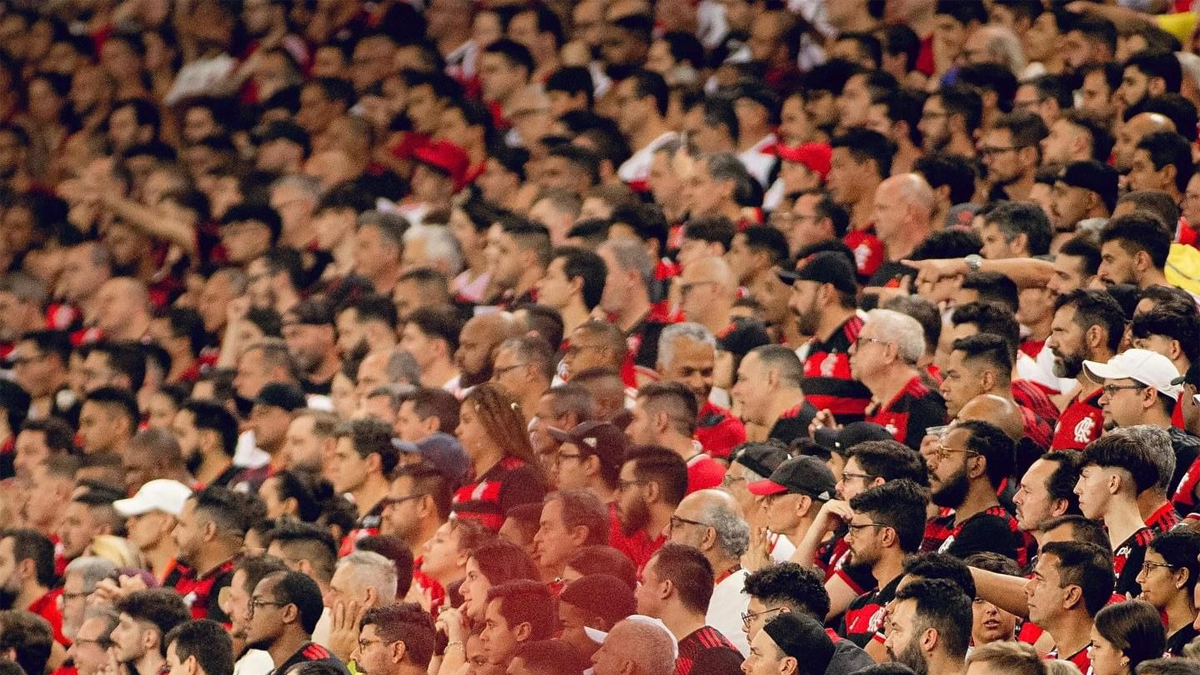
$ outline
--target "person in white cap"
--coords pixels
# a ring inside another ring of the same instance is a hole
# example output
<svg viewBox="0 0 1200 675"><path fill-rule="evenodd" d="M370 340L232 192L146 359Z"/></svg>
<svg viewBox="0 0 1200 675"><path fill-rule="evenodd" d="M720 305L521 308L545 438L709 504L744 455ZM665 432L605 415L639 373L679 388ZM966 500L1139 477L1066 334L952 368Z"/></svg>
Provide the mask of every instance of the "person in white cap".
<svg viewBox="0 0 1200 675"><path fill-rule="evenodd" d="M132 498L117 500L113 504L118 513L125 517L129 541L139 547L146 559L155 578L162 582L169 571L174 566L177 548L174 538L170 535L187 500L193 491L180 481L165 479L146 481Z"/></svg>
<svg viewBox="0 0 1200 675"><path fill-rule="evenodd" d="M1172 415L1182 393L1182 385L1172 383L1181 376L1170 359L1156 352L1144 349L1128 349L1105 363L1085 361L1084 368L1089 377L1103 384L1103 393L1099 401L1103 410L1105 429L1125 428L1137 425L1146 425L1167 430L1175 456L1175 469L1167 493L1172 495L1200 452L1200 439L1174 427L1172 423Z"/></svg>

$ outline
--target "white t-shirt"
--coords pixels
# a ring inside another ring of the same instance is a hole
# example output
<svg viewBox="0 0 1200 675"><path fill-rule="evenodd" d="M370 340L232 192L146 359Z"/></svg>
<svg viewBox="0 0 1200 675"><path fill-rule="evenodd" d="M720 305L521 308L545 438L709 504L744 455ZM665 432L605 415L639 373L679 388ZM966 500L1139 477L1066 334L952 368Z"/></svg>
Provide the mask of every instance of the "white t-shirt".
<svg viewBox="0 0 1200 675"><path fill-rule="evenodd" d="M748 571L740 569L724 579L715 586L704 622L722 633L745 656L749 656L749 645L746 633L742 630L743 624L741 614L748 609L749 596L743 592L744 584Z"/></svg>

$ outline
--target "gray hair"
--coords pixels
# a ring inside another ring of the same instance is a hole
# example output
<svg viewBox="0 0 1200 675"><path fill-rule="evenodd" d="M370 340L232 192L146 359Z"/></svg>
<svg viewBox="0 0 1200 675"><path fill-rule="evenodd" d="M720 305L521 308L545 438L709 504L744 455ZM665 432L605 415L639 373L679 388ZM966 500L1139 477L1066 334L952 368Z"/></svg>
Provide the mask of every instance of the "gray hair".
<svg viewBox="0 0 1200 675"><path fill-rule="evenodd" d="M110 560L93 556L84 556L71 561L65 568L64 577L74 574L78 574L82 577L83 592L90 593L94 591L98 583L118 569Z"/></svg>
<svg viewBox="0 0 1200 675"><path fill-rule="evenodd" d="M420 369L413 356L403 349L396 347L389 356L386 368L386 374L389 382L395 384L407 384L419 387L420 381Z"/></svg>
<svg viewBox="0 0 1200 675"><path fill-rule="evenodd" d="M925 341L923 328L915 318L894 310L876 309L868 312L866 322L876 325L880 333L889 337L891 342L896 343L898 355L903 361L910 365L915 365L925 352Z"/></svg>
<svg viewBox="0 0 1200 675"><path fill-rule="evenodd" d="M709 329L699 323L691 322L684 322L669 325L662 330L658 343L658 362L664 364L673 363L675 342L680 339L685 339L716 348L716 338Z"/></svg>
<svg viewBox="0 0 1200 675"><path fill-rule="evenodd" d="M291 187L302 193L306 197L315 203L320 200L321 190L321 185L318 179L306 175L299 174L282 177L273 182L270 187L270 191L286 187Z"/></svg>
<svg viewBox="0 0 1200 675"><path fill-rule="evenodd" d="M34 276L21 272L11 272L0 279L0 291L12 294L18 301L28 304L34 304L41 307L46 304L48 296L48 289L45 283Z"/></svg>
<svg viewBox="0 0 1200 675"><path fill-rule="evenodd" d="M642 243L625 239L607 240L602 246L611 251L614 259L620 269L624 271L633 270L637 271L642 278L645 286L649 289L653 280L654 262Z"/></svg>
<svg viewBox="0 0 1200 675"><path fill-rule="evenodd" d="M105 620L105 627L101 633L99 638L101 641L109 639L112 632L119 622L119 614L111 606L105 605L90 606L85 610L83 620L85 621L98 618Z"/></svg>
<svg viewBox="0 0 1200 675"><path fill-rule="evenodd" d="M733 199L740 205L750 205L751 197L753 190L751 182L753 178L737 155L730 153L715 153L703 157L707 162L708 175L715 182L733 181L735 185Z"/></svg>
<svg viewBox="0 0 1200 675"><path fill-rule="evenodd" d="M1001 60L1001 65L1007 68L1015 75L1020 76L1027 63L1020 41L1016 34L1008 28L1000 25L990 24L981 28L986 39L986 48L990 57Z"/></svg>
<svg viewBox="0 0 1200 675"><path fill-rule="evenodd" d="M409 228L404 235L405 245L417 240L423 241L425 246L425 255L430 262L441 261L445 263L445 273L449 276L456 276L463 268L463 256L457 240L449 228L445 226L422 225Z"/></svg>
<svg viewBox="0 0 1200 675"><path fill-rule="evenodd" d="M338 563L337 568L352 567L354 583L360 588L369 588L374 589L381 605L387 605L395 602L397 590L397 575L395 564L389 559L378 553L360 550L349 554Z"/></svg>
<svg viewBox="0 0 1200 675"><path fill-rule="evenodd" d="M1148 459L1153 462L1158 472L1159 477L1157 487L1164 492L1169 489L1176 467L1176 456L1167 430L1156 426L1142 424L1115 429L1107 433L1126 437L1145 452Z"/></svg>
<svg viewBox="0 0 1200 675"><path fill-rule="evenodd" d="M727 554L735 558L739 557L748 549L750 534L749 525L737 512L729 508L719 500L710 500L701 518L710 525L716 532L718 546Z"/></svg>

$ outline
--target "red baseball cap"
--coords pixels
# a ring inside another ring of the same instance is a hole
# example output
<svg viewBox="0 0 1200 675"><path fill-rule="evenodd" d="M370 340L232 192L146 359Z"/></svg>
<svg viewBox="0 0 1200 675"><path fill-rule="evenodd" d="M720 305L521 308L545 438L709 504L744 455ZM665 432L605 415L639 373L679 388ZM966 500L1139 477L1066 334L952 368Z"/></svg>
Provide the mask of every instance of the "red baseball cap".
<svg viewBox="0 0 1200 675"><path fill-rule="evenodd" d="M775 147L775 154L785 161L800 163L819 175L821 179L825 179L830 170L831 160L831 148L829 144L809 142L794 146L779 144Z"/></svg>
<svg viewBox="0 0 1200 675"><path fill-rule="evenodd" d="M453 179L456 191L463 187L467 170L470 164L470 159L466 151L457 145L444 140L435 142L430 145L418 148L413 151L413 156L415 160L432 168Z"/></svg>

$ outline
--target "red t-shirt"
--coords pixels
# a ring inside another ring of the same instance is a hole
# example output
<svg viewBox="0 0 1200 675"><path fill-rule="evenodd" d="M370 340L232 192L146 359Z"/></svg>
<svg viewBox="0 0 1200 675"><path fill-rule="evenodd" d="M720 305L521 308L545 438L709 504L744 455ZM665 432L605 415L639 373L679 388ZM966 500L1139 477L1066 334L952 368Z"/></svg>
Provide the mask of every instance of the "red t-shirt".
<svg viewBox="0 0 1200 675"><path fill-rule="evenodd" d="M687 495L700 490L714 488L721 485L726 470L724 466L706 454L699 454L687 463L688 482Z"/></svg>
<svg viewBox="0 0 1200 675"><path fill-rule="evenodd" d="M62 588L49 591L28 606L27 610L45 619L51 626L54 638L57 642L65 647L69 647L72 643L62 632L63 617L58 605L58 600L62 593Z"/></svg>
<svg viewBox="0 0 1200 675"><path fill-rule="evenodd" d="M1081 398L1076 398L1063 410L1057 425L1051 448L1055 450L1081 450L1100 436L1103 429L1103 413L1098 401L1103 392L1102 387Z"/></svg>

